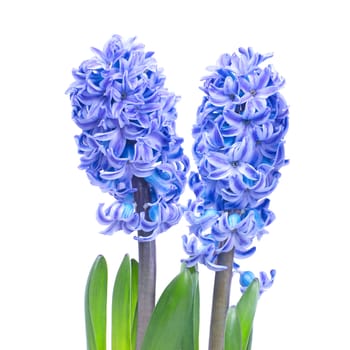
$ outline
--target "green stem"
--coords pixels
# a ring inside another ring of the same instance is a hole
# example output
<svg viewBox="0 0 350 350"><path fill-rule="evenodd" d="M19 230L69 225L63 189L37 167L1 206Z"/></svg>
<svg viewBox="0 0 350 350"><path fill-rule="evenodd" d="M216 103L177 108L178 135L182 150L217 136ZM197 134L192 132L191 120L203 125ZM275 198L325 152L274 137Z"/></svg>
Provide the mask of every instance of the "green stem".
<svg viewBox="0 0 350 350"><path fill-rule="evenodd" d="M155 240L148 242L138 242L139 263L138 286L138 311L137 344L136 349L140 350L142 345L143 340L155 303L156 281L156 247ZM148 183L143 178L133 177L133 187L138 190L134 193L134 197L136 204L136 211L139 213L145 210L145 215L146 219L149 219L147 211L145 208L145 204L150 202L150 191ZM148 237L150 234L139 229L138 234L139 237Z"/></svg>
<svg viewBox="0 0 350 350"><path fill-rule="evenodd" d="M229 305L230 293L232 277L232 269L234 253L234 248L229 252L220 254L217 262L219 265L226 266L226 270L215 272L215 278L213 296L212 307L209 342L209 350L223 350L224 344L224 336L226 317Z"/></svg>

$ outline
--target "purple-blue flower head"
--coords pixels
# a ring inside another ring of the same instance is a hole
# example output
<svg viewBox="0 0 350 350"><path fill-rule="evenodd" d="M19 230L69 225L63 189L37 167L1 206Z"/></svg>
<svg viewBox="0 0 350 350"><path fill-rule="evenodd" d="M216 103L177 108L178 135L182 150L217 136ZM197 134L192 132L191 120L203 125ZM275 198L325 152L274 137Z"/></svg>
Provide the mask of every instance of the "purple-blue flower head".
<svg viewBox="0 0 350 350"><path fill-rule="evenodd" d="M71 99L73 120L81 130L81 134L75 137L81 159L80 168L86 171L91 183L113 196L115 202L106 207L100 205L97 216L99 221L107 226L105 233L111 234L116 231L123 230L128 233L139 230L152 233L152 238L178 222L182 214L182 209L177 202L184 189L189 163L188 158L184 155L182 146L183 140L177 135L175 126L177 115L175 106L179 98L164 87L165 77L153 56L153 52L146 52L142 44L136 43L135 38L124 40L115 34L107 43L103 50L92 48L95 56L81 63L79 68L73 70L74 81L67 91ZM135 178L142 179L149 188L150 196L149 203L145 203L144 211L137 211L134 196L137 190L133 184Z"/></svg>
<svg viewBox="0 0 350 350"><path fill-rule="evenodd" d="M204 78L201 89L205 94L197 112L197 120L191 131L194 139L193 154L198 171L191 174L189 183L200 205L192 204L185 215L190 224L191 239L184 238L184 248L189 257L186 261L190 266L195 262L200 262L217 271L216 260L219 254L235 249L235 258L246 258L255 252L254 240L261 238L268 231L264 228L273 221L274 215L268 208L270 202L267 198L275 189L281 176L280 169L289 162L285 159L284 138L288 129L288 106L280 91L286 81L265 61L272 57L272 53L264 55L255 52L252 48L245 49L240 48L238 53L221 55L216 66L209 67L210 74Z"/></svg>

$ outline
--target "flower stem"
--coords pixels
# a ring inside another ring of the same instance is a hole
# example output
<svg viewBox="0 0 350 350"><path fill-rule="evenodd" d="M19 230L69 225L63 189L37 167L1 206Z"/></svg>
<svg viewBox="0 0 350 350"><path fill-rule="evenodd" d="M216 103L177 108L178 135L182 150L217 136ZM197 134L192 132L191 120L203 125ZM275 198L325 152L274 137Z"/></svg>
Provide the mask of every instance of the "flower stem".
<svg viewBox="0 0 350 350"><path fill-rule="evenodd" d="M234 253L234 248L232 250L226 253L221 253L218 258L218 264L227 267L226 270L215 272L215 278L213 296L212 307L209 342L209 350L223 350L224 344L224 336L226 317L229 304L232 275L232 269Z"/></svg>
<svg viewBox="0 0 350 350"><path fill-rule="evenodd" d="M139 265L138 284L138 310L137 312L138 316L137 339L137 350L140 350L142 345L143 340L155 303L156 277L156 247L155 240L148 242L138 242ZM147 212L144 207L145 204L150 202L150 192L148 184L143 178L133 177L133 187L138 190L134 193L134 197L136 204L136 210L138 213L145 211L146 219L149 219ZM138 234L139 237L146 237L151 234L139 229Z"/></svg>

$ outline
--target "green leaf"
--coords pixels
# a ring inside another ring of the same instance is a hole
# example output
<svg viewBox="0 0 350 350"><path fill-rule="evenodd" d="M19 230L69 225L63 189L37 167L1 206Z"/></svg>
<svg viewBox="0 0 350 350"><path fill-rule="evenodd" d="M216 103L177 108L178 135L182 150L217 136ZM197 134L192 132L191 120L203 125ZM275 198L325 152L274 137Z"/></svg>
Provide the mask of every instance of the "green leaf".
<svg viewBox="0 0 350 350"><path fill-rule="evenodd" d="M102 255L98 255L90 271L85 292L85 317L87 341L87 350L106 350L106 314L107 292L107 264L105 259Z"/></svg>
<svg viewBox="0 0 350 350"><path fill-rule="evenodd" d="M199 328L200 306L199 283L198 277L198 273L195 266L191 268L187 270L191 271L190 272L193 280L193 297L192 306L188 320L187 319L188 323L185 327L185 331L183 335L182 349L199 350Z"/></svg>
<svg viewBox="0 0 350 350"><path fill-rule="evenodd" d="M253 329L250 334L248 343L247 348L246 350L251 350L252 346L252 343Z"/></svg>
<svg viewBox="0 0 350 350"><path fill-rule="evenodd" d="M133 310L134 314L132 322L132 331L131 335L132 343L132 350L136 350L137 330L137 314L138 292L138 262L132 258L131 263L132 270L131 279L131 310Z"/></svg>
<svg viewBox="0 0 350 350"><path fill-rule="evenodd" d="M164 290L153 312L146 332L141 350L193 350L193 341L183 338L193 336L193 331L189 332L187 328L189 324L193 324L193 320L191 316L193 315L193 303L196 287L195 279L192 274L188 269L184 269L181 273L176 276Z"/></svg>
<svg viewBox="0 0 350 350"><path fill-rule="evenodd" d="M137 302L137 281L138 267L137 262L133 260L131 261L128 255L125 256L119 268L115 281L112 300L112 350L131 350L135 348L136 339L136 335L134 332L134 326Z"/></svg>
<svg viewBox="0 0 350 350"><path fill-rule="evenodd" d="M195 276L195 282L194 280L195 286L194 296L193 305L192 312L193 312L192 316L193 320L193 350L199 350L199 335L200 315L200 296L199 285L198 272L196 272L194 278Z"/></svg>
<svg viewBox="0 0 350 350"><path fill-rule="evenodd" d="M260 288L258 279L254 279L245 292L241 297L236 307L236 311L240 324L241 330L242 350L247 350L250 342L251 342L251 336L253 323L256 309L259 296L259 288Z"/></svg>
<svg viewBox="0 0 350 350"><path fill-rule="evenodd" d="M224 350L242 350L241 335L241 329L239 320L237 314L235 306L231 306L228 311L227 314L225 330L225 337Z"/></svg>

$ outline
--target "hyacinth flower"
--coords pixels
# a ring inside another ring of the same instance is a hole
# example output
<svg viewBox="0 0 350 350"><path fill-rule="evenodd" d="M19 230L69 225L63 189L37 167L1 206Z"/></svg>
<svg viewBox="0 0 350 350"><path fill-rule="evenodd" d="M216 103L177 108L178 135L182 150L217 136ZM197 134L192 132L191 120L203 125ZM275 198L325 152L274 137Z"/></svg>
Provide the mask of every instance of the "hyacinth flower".
<svg viewBox="0 0 350 350"><path fill-rule="evenodd" d="M196 197L190 204L186 215L190 229L189 235L183 237L183 245L188 258L184 259L188 267L201 263L215 271L215 278L209 346L211 350L223 350L225 317L228 309L230 290L233 270L240 275L241 290L245 291L255 277L251 271L242 271L236 260L249 257L256 251L255 241L267 233L266 227L274 220L274 214L269 208L269 196L276 187L280 177L280 169L288 163L284 153L284 138L288 129L288 106L279 91L284 85L284 80L271 65L266 65L265 61L272 57L272 53L264 55L254 52L252 48L245 49L240 48L238 53L221 55L216 65L208 68L210 73L203 80L202 90L204 94L203 100L198 109L196 122L192 131L194 139L193 154L198 171L191 173L189 183ZM275 276L275 270L271 270L271 279L264 272L260 273L260 293L271 286Z"/></svg>
<svg viewBox="0 0 350 350"><path fill-rule="evenodd" d="M81 130L81 134L75 137L81 162L79 167L85 171L91 183L112 196L113 200L112 204L99 206L97 212L97 220L105 226L103 233L109 235L121 230L128 234L136 231L139 247L139 269L138 328L138 347L140 345L155 302L155 277L156 273L155 254L155 237L178 223L184 211L177 201L184 190L189 162L182 149L182 139L176 134L175 125L177 114L175 106L179 98L164 87L165 77L158 67L152 52L146 52L143 45L136 43L135 38L124 40L115 34L107 43L103 50L92 48L95 56L81 63L79 68L73 70L74 81L67 91L71 100L73 120Z"/></svg>

